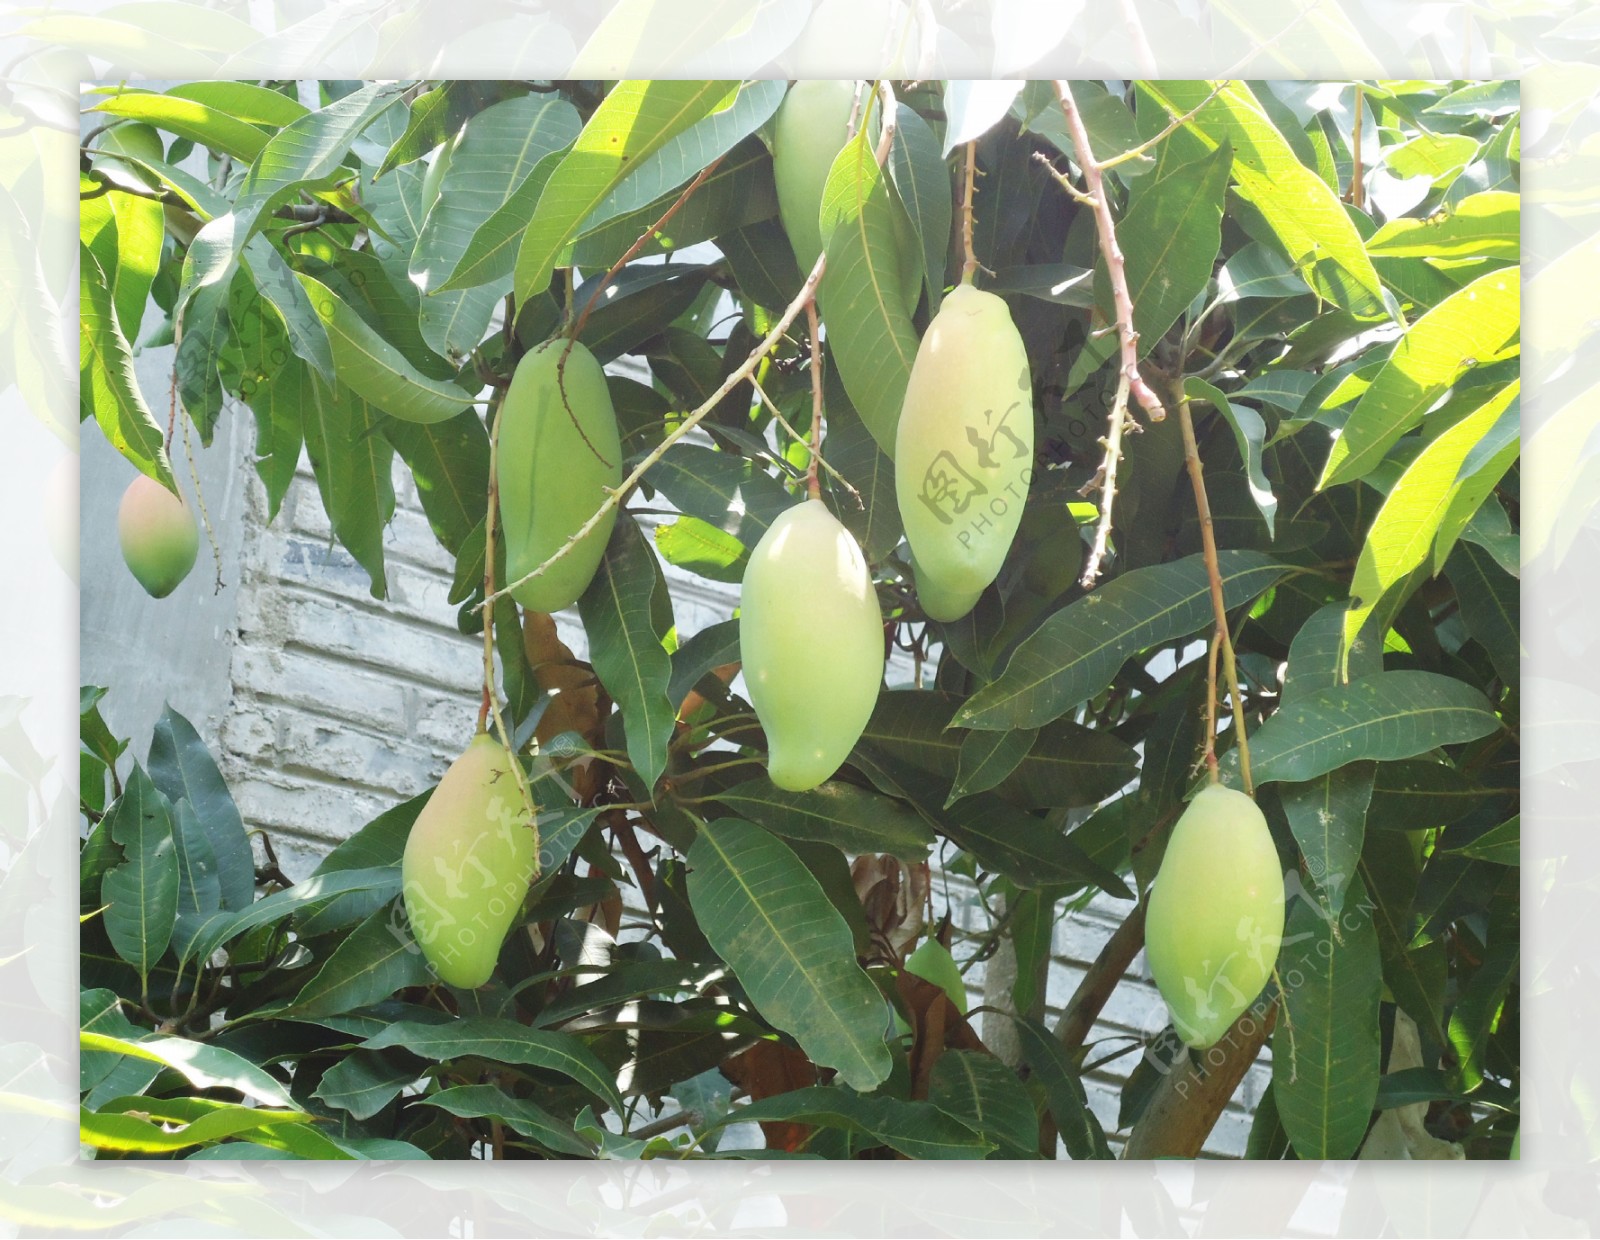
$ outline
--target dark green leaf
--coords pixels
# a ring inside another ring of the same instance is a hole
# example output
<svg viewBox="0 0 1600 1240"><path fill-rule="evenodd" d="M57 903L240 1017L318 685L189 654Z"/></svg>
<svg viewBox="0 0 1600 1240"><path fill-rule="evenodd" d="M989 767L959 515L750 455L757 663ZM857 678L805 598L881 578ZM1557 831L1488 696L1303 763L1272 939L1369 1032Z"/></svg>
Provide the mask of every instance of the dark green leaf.
<svg viewBox="0 0 1600 1240"><path fill-rule="evenodd" d="M378 1002L409 986L427 984L431 973L417 946L388 906L378 909L338 944L321 968L306 982L285 1012L304 1017L341 1013Z"/></svg>
<svg viewBox="0 0 1600 1240"><path fill-rule="evenodd" d="M247 908L254 898L255 880L254 860L241 816L208 748L201 740L191 723L168 704L153 729L149 755L149 774L156 787L172 802L189 802L215 856L222 908L233 910Z"/></svg>
<svg viewBox="0 0 1600 1240"><path fill-rule="evenodd" d="M170 804L136 763L123 791L107 815L105 826L111 840L122 847L124 862L105 873L100 891L106 932L116 953L145 979L166 950L171 938L178 909L178 864L175 849Z"/></svg>
<svg viewBox="0 0 1600 1240"><path fill-rule="evenodd" d="M730 1123L787 1122L841 1128L866 1137L914 1159L982 1159L994 1146L928 1102L908 1102L886 1096L865 1096L838 1086L816 1086L777 1095L732 1110L712 1126L720 1127Z"/></svg>
<svg viewBox="0 0 1600 1240"><path fill-rule="evenodd" d="M805 792L791 792L779 789L763 776L716 793L716 800L731 811L782 837L830 844L850 854L889 853L912 861L926 856L934 836L917 813L891 799L863 788L833 779Z"/></svg>

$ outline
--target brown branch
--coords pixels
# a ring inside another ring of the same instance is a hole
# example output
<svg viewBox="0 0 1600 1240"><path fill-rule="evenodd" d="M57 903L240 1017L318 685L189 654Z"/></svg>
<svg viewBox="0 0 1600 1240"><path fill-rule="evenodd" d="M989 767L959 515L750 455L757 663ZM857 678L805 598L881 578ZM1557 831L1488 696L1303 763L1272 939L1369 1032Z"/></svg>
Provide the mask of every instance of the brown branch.
<svg viewBox="0 0 1600 1240"><path fill-rule="evenodd" d="M1179 128L1191 120L1227 86L1227 80L1221 80L1200 102L1183 114L1175 116L1164 128L1151 138L1134 147L1099 162L1099 170L1103 172L1141 157L1170 136Z"/></svg>
<svg viewBox="0 0 1600 1240"><path fill-rule="evenodd" d="M1262 1010L1254 1007L1245 1011L1216 1045L1201 1051L1191 1051L1166 1072L1121 1154L1124 1160L1197 1157L1230 1098L1258 1056L1274 1022L1277 1006L1275 998Z"/></svg>
<svg viewBox="0 0 1600 1240"><path fill-rule="evenodd" d="M1096 959L1089 967L1065 1009L1056 1029L1056 1038L1070 1055L1082 1047L1101 1011L1144 944L1146 904L1142 901L1129 912L1123 922L1105 943Z"/></svg>
<svg viewBox="0 0 1600 1240"><path fill-rule="evenodd" d="M1081 581L1087 589L1097 580L1111 530L1117 471L1121 456L1121 439L1128 423L1127 402L1130 393L1155 422L1166 416L1161 402L1139 371L1138 361L1138 336L1133 324L1134 308L1126 279L1124 259L1116 237L1115 226L1100 164L1095 159L1087 128L1075 104L1068 81L1056 80L1054 85L1084 176L1087 196L1092 207L1112 294L1121 349L1118 389L1109 418L1108 436L1104 441L1106 456L1096 480L1102 492L1100 519Z"/></svg>
<svg viewBox="0 0 1600 1240"><path fill-rule="evenodd" d="M965 170L961 203L962 235L964 259L961 277L962 284L971 284L980 265L975 255L973 234L974 228L974 205L976 170L976 141L969 141L965 146Z"/></svg>
<svg viewBox="0 0 1600 1240"><path fill-rule="evenodd" d="M1240 758L1241 783L1246 794L1254 795L1245 718L1233 646L1227 623L1226 608L1212 518L1187 395L1183 393L1181 377L1175 391L1187 469L1193 490L1201 529L1203 556L1207 572L1216 628L1215 642L1220 642L1223 667L1233 704L1234 722ZM1206 738L1207 764L1214 782L1217 778L1214 725ZM1210 698L1209 716L1214 724L1216 688L1214 674L1209 684Z"/></svg>
<svg viewBox="0 0 1600 1240"><path fill-rule="evenodd" d="M1364 94L1361 84L1357 83L1354 87L1354 123L1352 139L1352 170L1350 187L1345 199L1360 210L1364 206L1364 195L1362 165L1362 121Z"/></svg>
<svg viewBox="0 0 1600 1240"><path fill-rule="evenodd" d="M821 499L819 464L821 457L822 428L823 416L822 349L819 322L814 299L808 301L805 306L810 337L810 373L812 392L812 418L809 447L810 455L806 477L807 491L812 499Z"/></svg>

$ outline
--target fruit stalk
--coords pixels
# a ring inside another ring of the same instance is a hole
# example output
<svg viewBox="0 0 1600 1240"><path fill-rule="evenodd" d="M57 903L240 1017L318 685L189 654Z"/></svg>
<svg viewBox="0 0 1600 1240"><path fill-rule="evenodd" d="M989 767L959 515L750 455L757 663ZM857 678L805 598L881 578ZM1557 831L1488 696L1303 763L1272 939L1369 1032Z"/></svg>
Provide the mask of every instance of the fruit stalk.
<svg viewBox="0 0 1600 1240"><path fill-rule="evenodd" d="M1183 394L1180 379L1176 397L1187 471L1191 482L1201 529L1203 556L1207 572L1216 627L1214 644L1220 646L1223 669L1231 697L1240 762L1241 782L1246 794L1254 796L1245 716L1231 637L1228 625L1213 523L1188 398ZM1213 725L1206 736L1206 761L1213 782L1219 780L1215 747L1215 729ZM1214 722L1216 711L1216 683L1213 669L1208 688L1208 718ZM1209 666L1215 668L1214 656Z"/></svg>
<svg viewBox="0 0 1600 1240"><path fill-rule="evenodd" d="M820 255L797 294L764 338L741 365L727 375L717 389L662 440L608 496L597 511L561 546L541 564L518 579L486 595L474 610L484 610L500 597L540 576L565 557L615 509L632 489L672 446L702 421L730 391L749 378L762 359L782 340L795 319L814 298L817 285L825 268L825 255Z"/></svg>
<svg viewBox="0 0 1600 1240"><path fill-rule="evenodd" d="M813 499L821 499L819 464L821 457L823 406L823 395L820 327L814 300L807 302L806 309L811 350L810 371L812 390L812 419L809 448L810 454L806 479L808 494Z"/></svg>
<svg viewBox="0 0 1600 1240"><path fill-rule="evenodd" d="M965 172L961 205L963 249L964 257L961 280L965 284L971 284L980 265L975 253L973 236L974 224L974 202L976 171L976 140L965 143Z"/></svg>

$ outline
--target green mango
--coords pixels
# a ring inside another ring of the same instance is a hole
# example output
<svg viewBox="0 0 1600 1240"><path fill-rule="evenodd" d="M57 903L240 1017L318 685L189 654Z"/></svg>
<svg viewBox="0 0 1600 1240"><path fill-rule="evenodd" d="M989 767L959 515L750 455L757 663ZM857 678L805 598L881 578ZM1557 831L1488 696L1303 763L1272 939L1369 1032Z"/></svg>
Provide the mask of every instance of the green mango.
<svg viewBox="0 0 1600 1240"><path fill-rule="evenodd" d="M855 745L871 716L883 677L885 658L881 612L867 563L854 538L820 501L807 500L780 513L752 552L743 577L739 631L745 684L769 745L768 777L780 788L796 792L813 788L834 774Z"/></svg>
<svg viewBox="0 0 1600 1240"><path fill-rule="evenodd" d="M525 355L518 364L502 408L497 458L499 503L505 545L507 581L513 583L548 560L591 518L622 479L622 454L617 420L602 368L583 343L574 343L557 380L566 339L559 336ZM615 507L572 550L540 576L512 590L512 598L529 610L551 613L574 605L595 575L617 517Z"/></svg>
<svg viewBox="0 0 1600 1240"><path fill-rule="evenodd" d="M118 528L121 551L128 568L146 591L154 598L165 598L186 578L196 562L199 543L197 525L191 510L183 499L152 478L141 474L129 485L119 505Z"/></svg>
<svg viewBox="0 0 1600 1240"><path fill-rule="evenodd" d="M411 932L428 962L446 984L470 990L486 983L493 971L503 942L536 872L534 836L506 749L491 735L479 734L446 772L420 812L408 836L402 860L402 892Z"/></svg>
<svg viewBox="0 0 1600 1240"><path fill-rule="evenodd" d="M1217 1042L1261 992L1272 973L1283 938L1285 894L1282 868L1264 816L1250 796L1214 783L1197 794L1174 827L1149 898L1146 925L1146 950L1151 973L1166 1003L1179 1036L1191 1047L1206 1048Z"/></svg>
<svg viewBox="0 0 1600 1240"><path fill-rule="evenodd" d="M966 614L1000 571L1023 515L1035 464L1032 383L1025 347L1002 298L961 284L946 297L919 345L896 434L895 475L898 506L912 554L919 599L928 617L951 622Z"/></svg>

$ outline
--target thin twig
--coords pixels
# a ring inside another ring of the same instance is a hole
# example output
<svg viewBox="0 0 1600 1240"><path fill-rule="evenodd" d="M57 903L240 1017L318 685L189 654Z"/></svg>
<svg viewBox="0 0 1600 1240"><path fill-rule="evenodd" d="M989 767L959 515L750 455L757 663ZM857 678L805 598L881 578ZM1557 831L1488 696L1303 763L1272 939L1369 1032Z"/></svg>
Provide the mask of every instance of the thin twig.
<svg viewBox="0 0 1600 1240"><path fill-rule="evenodd" d="M719 156L708 165L690 182L659 219L654 222L604 274L569 332L571 340L576 340L602 295L618 274L673 217L718 167L723 159Z"/></svg>
<svg viewBox="0 0 1600 1240"><path fill-rule="evenodd" d="M1207 665L1206 741L1203 759L1211 782L1215 783L1221 781L1215 749L1217 706L1217 688L1218 658L1224 635L1220 628L1216 628L1209 643Z"/></svg>
<svg viewBox="0 0 1600 1240"><path fill-rule="evenodd" d="M1359 209L1364 207L1364 193L1362 163L1362 120L1364 92L1359 82L1354 85L1354 125L1352 139L1352 170L1350 188L1346 199Z"/></svg>
<svg viewBox="0 0 1600 1240"><path fill-rule="evenodd" d="M973 234L974 228L974 205L976 170L976 141L969 141L965 146L965 170L961 203L962 235L964 259L961 277L962 284L971 284L980 265L975 254Z"/></svg>
<svg viewBox="0 0 1600 1240"><path fill-rule="evenodd" d="M1086 125L1075 104L1068 81L1055 80L1055 88L1082 169L1111 286L1121 347L1121 363L1117 395L1110 414L1108 436L1104 442L1106 456L1097 480L1102 491L1100 519L1081 582L1088 589L1098 578L1111 528L1116 475L1121 453L1121 439L1128 423L1127 402L1130 393L1153 420L1160 421L1166 414L1160 401L1140 373L1138 363L1138 336L1133 324L1134 308L1126 279L1124 259L1116 238L1115 226L1101 171L1095 158Z"/></svg>
<svg viewBox="0 0 1600 1240"><path fill-rule="evenodd" d="M1205 98L1184 114L1174 117L1168 125L1150 139L1115 156L1100 161L1098 166L1102 172L1143 156L1154 147L1162 142L1180 127L1191 120L1227 86L1227 80L1222 80L1216 85Z"/></svg>
<svg viewBox="0 0 1600 1240"><path fill-rule="evenodd" d="M1242 696L1239 688L1233 643L1227 625L1226 608L1212 518L1188 400L1182 389L1180 378L1175 392L1184 447L1186 466L1194 493L1201 531L1204 562L1206 566L1217 633L1213 641L1220 642L1223 667L1232 700L1243 790L1250 795L1254 793ZM1214 748L1214 731L1216 687L1214 674L1209 686L1211 706L1209 715L1213 725L1207 737L1208 762L1214 782L1218 778Z"/></svg>
<svg viewBox="0 0 1600 1240"><path fill-rule="evenodd" d="M537 878L540 852L540 830L537 810L528 781L505 721L494 688L494 613L491 606L484 611L483 672L484 690L500 742L504 749L527 814L528 826L533 836L532 854ZM498 597L494 589L494 574L496 547L495 533L498 508L498 444L505 393L502 389L494 394L495 406L489 440L489 470L485 527L485 565L484 586L486 601ZM480 708L479 727L486 721Z"/></svg>
<svg viewBox="0 0 1600 1240"><path fill-rule="evenodd" d="M782 340L793 321L811 301L826 264L825 254L820 256L797 294L766 336L741 365L727 375L717 389L700 405L686 416L634 469L617 487L610 489L606 499L589 519L545 561L522 577L485 596L475 609L486 609L498 598L538 577L564 558L616 508L633 488L673 445L696 426L739 384L749 379L760 361Z"/></svg>
<svg viewBox="0 0 1600 1240"><path fill-rule="evenodd" d="M789 422L753 373L750 380L757 395L774 419L796 442L806 447L809 454L815 450L809 440ZM858 506L864 509L864 501L857 489L852 486L846 478L819 453L810 458L817 463L851 494Z"/></svg>
<svg viewBox="0 0 1600 1240"><path fill-rule="evenodd" d="M812 417L809 447L810 456L806 478L808 495L814 499L821 499L819 468L821 459L822 423L823 419L822 346L818 316L814 298L806 302L806 311L810 341L810 373L812 393Z"/></svg>

